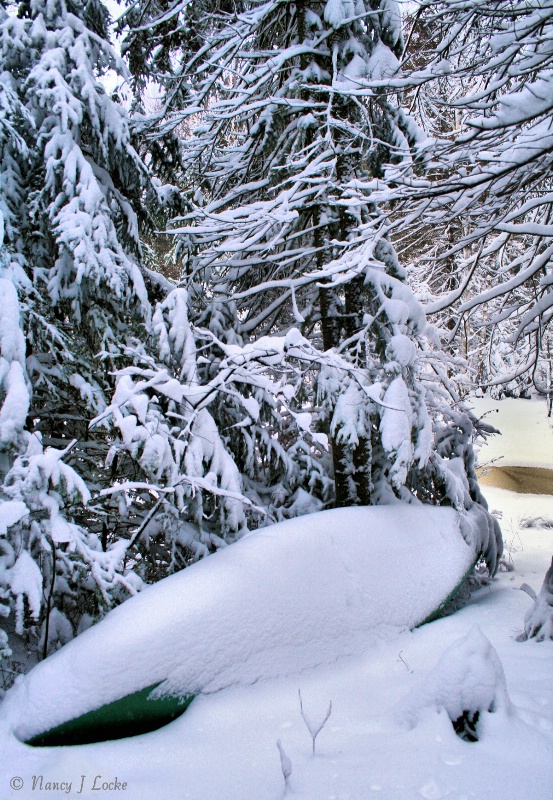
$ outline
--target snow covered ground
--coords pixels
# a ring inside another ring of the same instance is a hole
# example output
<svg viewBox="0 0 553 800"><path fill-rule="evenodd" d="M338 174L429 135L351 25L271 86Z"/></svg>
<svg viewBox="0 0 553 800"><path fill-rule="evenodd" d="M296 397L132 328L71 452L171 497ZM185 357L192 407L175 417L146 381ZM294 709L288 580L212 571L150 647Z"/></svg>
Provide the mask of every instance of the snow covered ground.
<svg viewBox="0 0 553 800"><path fill-rule="evenodd" d="M159 731L132 739L71 748L33 749L6 735L0 755L0 798L69 797L93 798L118 796L138 800L154 797L163 800L275 800L286 797L296 800L442 800L550 800L553 796L553 642L516 642L532 599L518 587L524 582L538 592L551 557L553 540L553 496L515 494L499 489L485 489L491 507L501 513L507 555L514 567L474 594L469 605L450 617L373 643L366 653L294 675L231 688L197 698L182 717ZM493 709L493 713L482 711L477 726L480 741L471 744L456 736L449 718L467 706ZM543 423L526 428L516 456L530 460L543 436ZM304 712L313 727L323 721L332 700L332 714L317 738L313 756L311 735L301 714L298 691L302 694ZM518 401L523 414L530 401ZM383 565L393 575L395 564ZM55 781L64 787L49 788ZM282 763L277 740L284 753Z"/></svg>

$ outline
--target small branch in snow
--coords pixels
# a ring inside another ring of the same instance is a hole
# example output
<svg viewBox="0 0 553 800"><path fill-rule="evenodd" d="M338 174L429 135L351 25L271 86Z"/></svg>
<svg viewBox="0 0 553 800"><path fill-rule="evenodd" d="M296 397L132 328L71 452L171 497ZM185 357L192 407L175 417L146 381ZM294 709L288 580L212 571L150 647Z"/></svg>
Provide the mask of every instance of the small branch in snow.
<svg viewBox="0 0 553 800"><path fill-rule="evenodd" d="M301 715L310 734L312 739L312 754L315 755L315 751L316 739L321 730L323 729L332 712L332 701L330 701L326 715L320 724L313 723L305 713L302 700L301 691L298 689L300 708Z"/></svg>
<svg viewBox="0 0 553 800"><path fill-rule="evenodd" d="M413 675L413 671L405 660L402 656L402 651L400 651L398 657L397 661L401 661L405 666L408 671Z"/></svg>
<svg viewBox="0 0 553 800"><path fill-rule="evenodd" d="M547 571L539 594L534 597L534 607L529 610L525 616L524 631L521 635L517 637L517 641L525 641L534 637L537 641L553 640L553 559L552 557L551 565ZM527 585L523 584L522 589Z"/></svg>
<svg viewBox="0 0 553 800"><path fill-rule="evenodd" d="M98 497L104 497L123 492L143 490L149 491L156 499L160 495L165 495L174 493L178 487L184 484L189 485L193 491L200 490L205 490L213 494L236 500L252 508L252 510L264 512L263 510L242 494L218 487L200 477L191 477L187 475L182 475L175 483L169 486L161 486L143 481L128 481L116 483L112 486L102 490L98 493Z"/></svg>
<svg viewBox="0 0 553 800"><path fill-rule="evenodd" d="M52 570L51 583L46 605L46 607L43 653L42 656L43 660L47 658L48 652L49 627L50 619L50 614L51 610L56 578L56 548L54 540L51 540L52 552Z"/></svg>
<svg viewBox="0 0 553 800"><path fill-rule="evenodd" d="M284 779L285 785L285 789L288 790L290 786L289 780L292 772L292 763L290 759L286 753L281 743L280 739L276 741L276 745L279 751L281 768Z"/></svg>
<svg viewBox="0 0 553 800"><path fill-rule="evenodd" d="M156 514L160 506L166 498L162 495L157 501L141 524L138 528L132 535L130 539L128 544L127 549L130 549L138 539L148 525Z"/></svg>
<svg viewBox="0 0 553 800"><path fill-rule="evenodd" d="M537 595L535 591L528 584L524 583L518 588L522 591L529 595L531 599L535 602L537 602Z"/></svg>

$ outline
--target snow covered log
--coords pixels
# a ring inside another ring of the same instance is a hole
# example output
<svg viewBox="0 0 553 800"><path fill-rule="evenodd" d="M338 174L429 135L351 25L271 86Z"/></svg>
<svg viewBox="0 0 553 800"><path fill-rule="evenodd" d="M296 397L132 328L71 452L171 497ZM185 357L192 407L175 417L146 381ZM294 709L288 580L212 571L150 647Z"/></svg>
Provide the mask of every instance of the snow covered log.
<svg viewBox="0 0 553 800"><path fill-rule="evenodd" d="M109 727L109 705L139 693L150 711L157 698L184 698L297 672L363 652L372 643L428 621L455 590L478 558L479 516L447 508L397 503L388 506L335 509L288 521L248 534L242 540L145 590L114 610L103 620L34 668L9 691L0 710L0 726L10 728L20 740L35 743L75 743L94 740L79 732L79 718L102 708L107 727L95 740L118 738L129 734ZM70 739L49 742L46 733L75 720Z"/></svg>

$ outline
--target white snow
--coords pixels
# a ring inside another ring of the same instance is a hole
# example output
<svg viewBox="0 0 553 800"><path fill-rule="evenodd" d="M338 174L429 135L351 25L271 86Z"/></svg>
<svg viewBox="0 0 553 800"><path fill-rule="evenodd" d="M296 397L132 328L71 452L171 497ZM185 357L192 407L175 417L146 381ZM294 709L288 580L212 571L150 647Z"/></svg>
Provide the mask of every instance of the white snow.
<svg viewBox="0 0 553 800"><path fill-rule="evenodd" d="M36 563L27 550L22 550L13 566L8 572L11 591L16 597L16 632L23 634L24 597L26 597L32 617L37 620L40 612L43 588L41 571Z"/></svg>
<svg viewBox="0 0 553 800"><path fill-rule="evenodd" d="M30 403L29 391L25 378L25 342L20 323L20 311L16 288L10 279L0 278L0 443L5 444L14 443L24 427Z"/></svg>
<svg viewBox="0 0 553 800"><path fill-rule="evenodd" d="M29 513L29 510L23 501L4 501L0 506L0 536L5 536L8 528L20 521L25 516Z"/></svg>
<svg viewBox="0 0 553 800"><path fill-rule="evenodd" d="M17 436L24 428L30 404L30 398L23 368L18 361L13 361L10 365L7 377L3 382L6 393L0 412L0 442L6 444L15 442Z"/></svg>
<svg viewBox="0 0 553 800"><path fill-rule="evenodd" d="M507 560L515 570L499 572L496 579L476 592L467 606L453 615L417 629L369 637L359 652L348 657L338 641L341 659L252 684L241 683L198 697L182 717L159 731L131 739L72 748L32 749L20 743L10 731L14 725L28 728L48 703L66 705L79 700L93 673L126 643L148 641L147 656L137 651L125 666L125 673L135 674L141 663L161 661L164 648L152 638L153 626L170 617L166 635L176 651L181 645L178 599L158 617L147 610L146 597L163 598L162 586L178 586L178 575L140 595L140 622L125 630L126 608L139 608L134 598L34 671L38 681L24 679L1 708L0 798L15 798L8 780L20 775L31 797L32 776L73 783L69 794L51 791L47 796L59 798L76 795L85 776L79 799L92 800L101 794L92 788L95 775L127 782L126 798L149 800L152 795L168 800L320 800L550 800L553 783L553 642L515 641L534 602L518 588L525 582L538 592L551 559L553 539L553 497L524 495L486 487L485 493L491 507L501 513ZM328 582L328 548L323 545L320 557L315 549L312 562L295 565L292 555L284 565L257 552L255 580L236 598L223 583L213 582L212 591L218 599L217 612L205 615L203 631L206 654L217 648L212 635L223 618L233 618L248 643L261 638L270 618L276 618L281 629L307 632L303 644L321 635L319 628L330 610L330 623L339 616L337 584ZM355 586L359 553L349 545L359 536L358 525L350 519L346 528L332 534L341 547L331 550L333 564L350 565L351 599L383 591L388 598L402 585L396 571L406 556L399 553L375 564L375 581ZM450 719L464 704L482 707L478 743L464 742L455 734ZM72 674L56 673L63 656L89 637L108 627L110 631L98 652L88 648L90 664L82 657ZM198 575L210 572L209 562L232 556L233 569L244 568L245 544L256 541L257 533L215 555L188 572ZM258 620L233 614L232 609L254 606L269 573L274 602L258 609ZM332 714L318 736L313 757L311 736L300 711L298 688L309 720L322 721L332 700ZM385 537L392 543L401 527L405 543L413 531L387 507ZM417 603L427 590L419 578L426 557L421 552L410 568ZM526 448L539 447L542 428L527 415ZM301 611L287 592L298 574L305 590ZM128 678L117 672L105 676L107 694ZM206 610L206 594L195 596L196 614ZM531 402L515 401L510 418L516 417L517 404L524 415ZM439 580L442 562L432 559L429 566ZM314 522L331 516L311 516L313 542L319 534ZM290 539L299 521L290 521L286 530ZM311 614L314 620L312 628L303 627ZM404 612L411 613L411 600L404 603ZM231 643L219 641L221 653ZM206 657L206 678L212 668ZM236 673L246 665L235 663Z"/></svg>
<svg viewBox="0 0 553 800"><path fill-rule="evenodd" d="M371 54L369 61L367 70L372 80L379 81L391 77L398 74L400 67L399 61L388 46L379 41Z"/></svg>
<svg viewBox="0 0 553 800"><path fill-rule="evenodd" d="M0 278L0 356L8 362L17 361L23 366L25 358L25 343L20 324L20 313L17 292L11 280Z"/></svg>
<svg viewBox="0 0 553 800"><path fill-rule="evenodd" d="M340 27L346 15L344 7L343 0L327 0L324 12L324 20L333 27L336 28Z"/></svg>
<svg viewBox="0 0 553 800"><path fill-rule="evenodd" d="M392 336L387 348L387 355L391 361L396 361L400 366L405 367L414 363L417 355L416 346L412 339L404 334L399 333Z"/></svg>
<svg viewBox="0 0 553 800"><path fill-rule="evenodd" d="M529 609L525 617L524 634L519 637L522 640L534 637L539 641L553 639L553 557L552 563L545 577L540 593L536 596L534 607Z"/></svg>
<svg viewBox="0 0 553 800"><path fill-rule="evenodd" d="M337 77L337 84L342 91L359 89L366 80L368 69L367 64L363 58L357 52Z"/></svg>
<svg viewBox="0 0 553 800"><path fill-rule="evenodd" d="M381 428L383 446L387 452L397 451L405 441L409 442L411 433L412 413L407 388L402 377L398 376L391 382L384 395Z"/></svg>
<svg viewBox="0 0 553 800"><path fill-rule="evenodd" d="M392 479L396 486L402 486L405 481L408 469L412 461L413 455L413 446L411 442L412 416L411 404L407 387L402 377L399 376L392 381L384 394L381 423L382 444L386 452L395 456L392 469Z"/></svg>

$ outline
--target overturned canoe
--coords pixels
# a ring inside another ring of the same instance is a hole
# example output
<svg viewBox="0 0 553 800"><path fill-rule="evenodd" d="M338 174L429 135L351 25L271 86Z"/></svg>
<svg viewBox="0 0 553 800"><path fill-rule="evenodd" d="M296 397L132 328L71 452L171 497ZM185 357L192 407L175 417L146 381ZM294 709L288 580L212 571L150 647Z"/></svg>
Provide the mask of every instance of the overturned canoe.
<svg viewBox="0 0 553 800"><path fill-rule="evenodd" d="M476 519L447 508L398 504L380 507L337 509L291 520L251 533L232 546L151 587L109 613L105 619L41 663L7 693L0 715L20 740L35 745L75 744L118 738L155 729L178 716L196 695L289 674L364 652L371 642L430 620L461 583L478 558Z"/></svg>

